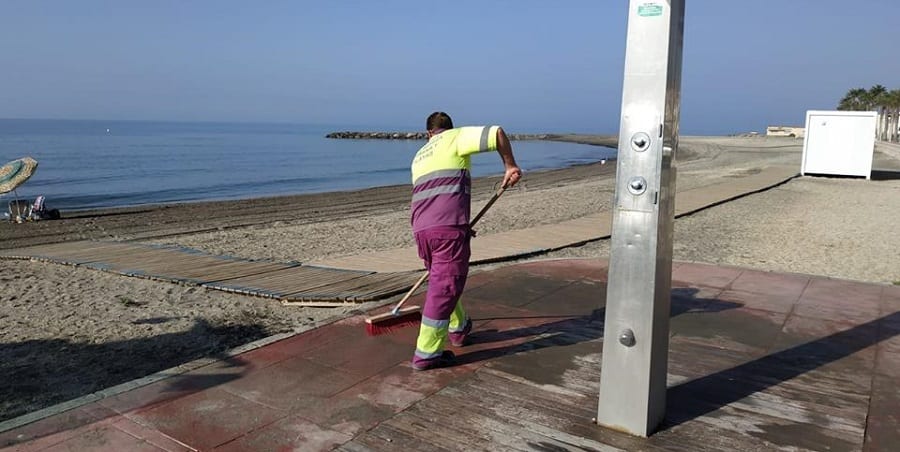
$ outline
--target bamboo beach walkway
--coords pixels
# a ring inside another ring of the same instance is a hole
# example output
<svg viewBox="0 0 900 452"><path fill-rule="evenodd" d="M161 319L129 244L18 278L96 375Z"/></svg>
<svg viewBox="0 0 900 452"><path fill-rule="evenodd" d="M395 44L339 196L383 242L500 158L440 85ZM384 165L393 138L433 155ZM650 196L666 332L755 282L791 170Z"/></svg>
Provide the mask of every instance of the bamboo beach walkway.
<svg viewBox="0 0 900 452"><path fill-rule="evenodd" d="M478 235L477 244L472 246L471 264L481 264L543 253L610 237L612 223L610 210L563 222L488 235ZM765 168L756 173L730 178L725 182L684 190L676 190L675 216L679 217L744 196L769 189L786 182L799 174L794 166L774 166ZM422 263L414 246L400 249L315 261L314 265L336 268L385 272L397 272L422 270Z"/></svg>
<svg viewBox="0 0 900 452"><path fill-rule="evenodd" d="M287 304L323 306L379 300L404 292L411 287L424 269L414 247L304 263L254 260L208 254L188 248L127 242L101 241L77 241L0 251L0 258L33 260L80 266L123 275L205 287L211 289L278 299ZM609 237L611 228L611 212L601 212L557 224L480 236L472 252L472 264L493 262L546 252ZM775 166L715 184L676 192L676 218L734 199L777 186L797 176L796 167Z"/></svg>

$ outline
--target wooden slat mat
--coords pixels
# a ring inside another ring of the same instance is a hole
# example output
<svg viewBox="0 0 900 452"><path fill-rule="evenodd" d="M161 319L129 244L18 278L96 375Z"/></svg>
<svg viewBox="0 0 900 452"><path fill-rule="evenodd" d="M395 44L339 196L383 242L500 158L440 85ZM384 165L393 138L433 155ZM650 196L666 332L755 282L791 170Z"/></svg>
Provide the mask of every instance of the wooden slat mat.
<svg viewBox="0 0 900 452"><path fill-rule="evenodd" d="M361 271L341 270L317 267L299 266L251 276L235 278L203 284L203 286L237 293L254 294L287 300L290 294L305 292L325 286L342 283L363 276L369 275L373 272Z"/></svg>
<svg viewBox="0 0 900 452"><path fill-rule="evenodd" d="M420 276L420 272L404 272L400 273L373 273L333 284L288 294L282 298L290 304L306 304L302 302L311 302L324 299L333 299L356 303L370 301L389 297L407 291L417 280Z"/></svg>
<svg viewBox="0 0 900 452"><path fill-rule="evenodd" d="M210 255L196 250L178 247L120 242L81 241L0 251L0 258L36 260L87 267L128 276L165 281L200 285L207 288L237 293L281 299L292 304L303 304L325 306L337 303L355 303L385 298L404 291L411 287L416 278L415 273L378 273L301 265L295 262L257 261L227 256Z"/></svg>
<svg viewBox="0 0 900 452"><path fill-rule="evenodd" d="M123 244L115 242L103 242L81 241L47 245L43 245L17 249L13 249L0 251L0 257L20 259L28 259L76 265L91 263L102 257L106 251L114 252L123 248Z"/></svg>

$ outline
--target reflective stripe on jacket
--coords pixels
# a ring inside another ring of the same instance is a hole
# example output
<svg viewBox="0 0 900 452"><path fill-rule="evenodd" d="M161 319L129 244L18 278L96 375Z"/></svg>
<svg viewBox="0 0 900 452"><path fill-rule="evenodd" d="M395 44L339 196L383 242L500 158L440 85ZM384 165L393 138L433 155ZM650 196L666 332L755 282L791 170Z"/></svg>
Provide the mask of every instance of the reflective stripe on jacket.
<svg viewBox="0 0 900 452"><path fill-rule="evenodd" d="M414 232L436 226L456 226L469 224L471 194L470 157L474 153L497 150L497 132L500 126L469 126L446 130L432 137L417 153L411 165L413 192L411 208L411 223Z"/></svg>

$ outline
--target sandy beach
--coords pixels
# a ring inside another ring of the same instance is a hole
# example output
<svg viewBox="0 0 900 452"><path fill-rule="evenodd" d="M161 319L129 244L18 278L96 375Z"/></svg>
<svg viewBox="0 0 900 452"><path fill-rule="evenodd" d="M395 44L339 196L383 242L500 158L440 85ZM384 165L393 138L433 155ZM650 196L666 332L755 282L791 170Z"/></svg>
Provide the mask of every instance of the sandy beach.
<svg viewBox="0 0 900 452"><path fill-rule="evenodd" d="M308 329L329 318L346 315L355 308L288 308L274 301L48 263L0 260L0 277L4 289L0 295L0 375L6 384L0 390L1 421L203 357L216 356L238 345L279 333ZM771 190L739 199L675 220L675 260L731 265L772 271L803 273L887 284L900 283L900 244L895 227L900 223L900 151L892 147L876 151L874 167L880 171L874 180L801 176ZM63 220L23 224L0 224L0 249L81 239L127 240L184 246L215 254L283 261L306 261L413 245L408 222L409 186L392 186L359 191L170 206L153 206L64 214ZM496 204L478 227L479 235L563 221L610 209L614 191L615 163L611 162L524 175L524 182ZM703 187L771 165L794 165L799 170L803 141L791 138L740 137L682 137L678 156L678 187ZM607 258L608 240L600 240L578 247L568 248L532 258ZM497 182L497 176L475 180L472 204L483 204ZM566 135L555 139L614 147L615 137Z"/></svg>

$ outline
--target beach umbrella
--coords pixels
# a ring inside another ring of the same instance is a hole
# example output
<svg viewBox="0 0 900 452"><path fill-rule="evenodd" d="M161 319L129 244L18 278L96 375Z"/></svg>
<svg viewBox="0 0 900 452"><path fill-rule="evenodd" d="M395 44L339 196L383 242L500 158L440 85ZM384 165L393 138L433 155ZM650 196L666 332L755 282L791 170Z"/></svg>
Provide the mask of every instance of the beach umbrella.
<svg viewBox="0 0 900 452"><path fill-rule="evenodd" d="M11 191L15 192L17 187L29 179L34 172L37 166L37 161L30 157L25 157L11 161L0 168L0 195ZM22 214L19 208L18 194L15 193L16 215L17 222L22 220Z"/></svg>
<svg viewBox="0 0 900 452"><path fill-rule="evenodd" d="M37 161L30 157L24 157L12 161L0 167L0 194L9 192L14 190L20 185L29 179L34 172L37 166Z"/></svg>

